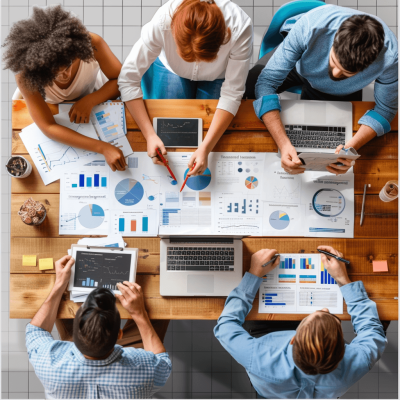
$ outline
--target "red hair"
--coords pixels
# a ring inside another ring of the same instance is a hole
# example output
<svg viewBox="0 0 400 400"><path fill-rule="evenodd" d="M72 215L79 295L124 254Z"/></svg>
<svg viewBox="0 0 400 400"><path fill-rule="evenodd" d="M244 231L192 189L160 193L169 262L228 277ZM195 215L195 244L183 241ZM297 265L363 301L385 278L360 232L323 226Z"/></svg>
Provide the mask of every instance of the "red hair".
<svg viewBox="0 0 400 400"><path fill-rule="evenodd" d="M206 1L194 0L184 0L175 11L171 23L171 27L174 38L178 48L178 53L182 59L188 62L203 61L210 62L216 59L221 45L228 43L231 37L231 29L227 28L223 14L213 0Z"/></svg>

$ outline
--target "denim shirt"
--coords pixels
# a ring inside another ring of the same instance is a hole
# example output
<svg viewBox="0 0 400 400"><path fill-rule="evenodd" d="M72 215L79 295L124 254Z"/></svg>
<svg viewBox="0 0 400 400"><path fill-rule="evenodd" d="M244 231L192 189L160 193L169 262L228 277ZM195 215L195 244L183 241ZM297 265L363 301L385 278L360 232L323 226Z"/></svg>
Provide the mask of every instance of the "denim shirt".
<svg viewBox="0 0 400 400"><path fill-rule="evenodd" d="M341 291L346 302L348 312L351 316L353 326L357 335L350 344L346 344L344 357L335 370L328 374L312 375L307 375L300 370L293 361L291 339L295 335L295 331L284 331L271 333L259 338L254 338L245 331L242 326L247 315L251 310L255 296L263 280L247 272L238 287L231 292L226 300L225 307L214 330L215 335L225 349L245 368L254 387L261 396L268 398L336 398L342 396L351 386L368 373L381 356L387 344L386 338L377 311L375 302L369 300L362 281L354 282L341 287Z"/></svg>
<svg viewBox="0 0 400 400"><path fill-rule="evenodd" d="M256 100L253 104L256 114L260 118L267 112L274 110L281 110L277 89L284 81L291 70L295 68L298 73L309 82L313 88L327 94L339 96L350 94L361 90L375 80L374 90L375 108L366 112L357 123L371 127L380 136L391 130L390 124L397 112L398 104L398 44L396 36L382 20L374 16L383 26L385 36L383 48L375 61L364 70L349 78L339 81L332 81L328 74L329 64L329 54L332 47L335 35L343 21L356 14L361 15L367 14L353 9L331 5L327 5L318 7L307 13L291 18L285 22L281 30L289 33L277 49L259 76L256 86Z"/></svg>

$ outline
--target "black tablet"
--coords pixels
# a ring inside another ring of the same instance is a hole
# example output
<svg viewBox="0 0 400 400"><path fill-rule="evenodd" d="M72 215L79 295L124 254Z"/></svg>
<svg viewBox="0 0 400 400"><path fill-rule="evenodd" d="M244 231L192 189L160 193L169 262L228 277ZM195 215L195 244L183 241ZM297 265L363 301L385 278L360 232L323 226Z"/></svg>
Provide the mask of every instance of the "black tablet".
<svg viewBox="0 0 400 400"><path fill-rule="evenodd" d="M163 142L165 147L186 148L198 148L202 142L203 130L202 118L153 118L153 124L154 130Z"/></svg>

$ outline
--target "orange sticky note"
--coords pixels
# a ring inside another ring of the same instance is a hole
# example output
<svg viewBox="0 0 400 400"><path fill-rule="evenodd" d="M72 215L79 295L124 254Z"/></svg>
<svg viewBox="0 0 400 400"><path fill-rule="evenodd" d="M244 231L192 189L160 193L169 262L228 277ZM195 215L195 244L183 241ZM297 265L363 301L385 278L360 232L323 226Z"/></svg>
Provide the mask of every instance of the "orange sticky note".
<svg viewBox="0 0 400 400"><path fill-rule="evenodd" d="M53 258L48 258L44 259L39 259L39 270L48 270L53 269Z"/></svg>
<svg viewBox="0 0 400 400"><path fill-rule="evenodd" d="M381 260L377 261L373 261L373 272L388 272L388 265L386 260Z"/></svg>

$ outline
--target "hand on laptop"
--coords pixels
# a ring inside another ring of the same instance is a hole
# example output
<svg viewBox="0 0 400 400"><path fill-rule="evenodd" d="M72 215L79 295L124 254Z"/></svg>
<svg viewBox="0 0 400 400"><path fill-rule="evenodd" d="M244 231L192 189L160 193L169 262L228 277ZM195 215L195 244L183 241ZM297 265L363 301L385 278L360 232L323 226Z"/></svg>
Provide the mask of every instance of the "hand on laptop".
<svg viewBox="0 0 400 400"><path fill-rule="evenodd" d="M281 153L281 165L284 170L290 174L299 174L304 173L305 169L301 167L302 163L298 157L296 149L289 143L280 149Z"/></svg>
<svg viewBox="0 0 400 400"><path fill-rule="evenodd" d="M343 174L345 174L351 167L355 165L355 161L353 160L347 160L343 158L338 158L337 161L345 165L339 166L334 164L330 164L327 168L328 171L336 175ZM339 145L335 150L335 154L339 154L340 150L345 147L343 145Z"/></svg>
<svg viewBox="0 0 400 400"><path fill-rule="evenodd" d="M280 261L280 257L277 258L274 263L267 266L263 268L263 265L272 259L272 258L278 251L274 249L263 249L253 254L251 260L251 266L249 272L255 276L262 277L272 271L276 267L278 266Z"/></svg>

